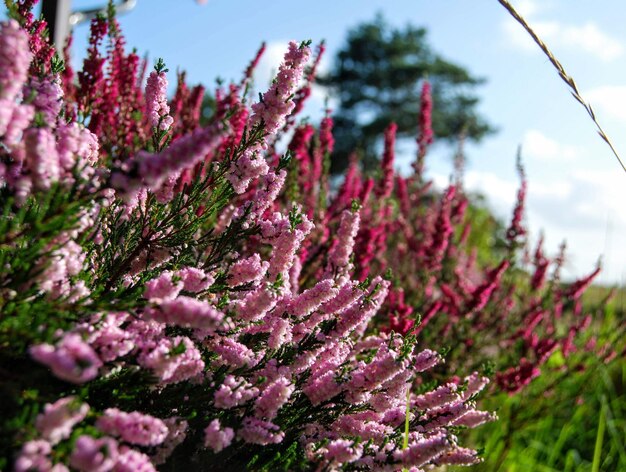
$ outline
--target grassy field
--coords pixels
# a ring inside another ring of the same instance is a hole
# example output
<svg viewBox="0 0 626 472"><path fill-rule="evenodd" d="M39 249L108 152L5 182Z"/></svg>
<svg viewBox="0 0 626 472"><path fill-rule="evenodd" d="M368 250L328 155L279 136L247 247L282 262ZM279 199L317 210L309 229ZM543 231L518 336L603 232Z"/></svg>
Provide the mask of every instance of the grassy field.
<svg viewBox="0 0 626 472"><path fill-rule="evenodd" d="M500 420L472 432L470 437L474 444L484 447L485 462L475 469L479 471L595 472L604 471L609 472L626 471L626 362L623 357L626 290L621 289L607 306L596 314L591 331L586 341L595 335L597 356L575 354L565 361L559 351L551 358L545 372L520 394L512 397L502 394L485 399L483 406L497 411ZM585 297L586 306L593 306L607 294L607 288L593 287ZM616 349L615 358L607 364L602 356L610 355L610 350L601 350L604 344L611 345Z"/></svg>

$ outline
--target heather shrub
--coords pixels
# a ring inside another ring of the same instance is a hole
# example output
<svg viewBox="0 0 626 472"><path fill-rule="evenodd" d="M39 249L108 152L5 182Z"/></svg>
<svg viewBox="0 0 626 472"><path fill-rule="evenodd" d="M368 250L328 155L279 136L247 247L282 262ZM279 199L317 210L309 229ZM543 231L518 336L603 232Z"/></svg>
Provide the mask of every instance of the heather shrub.
<svg viewBox="0 0 626 472"><path fill-rule="evenodd" d="M322 208L330 191L323 161L333 144L330 117L323 122L312 168L319 177L300 201L279 200L293 153L279 154L274 143L292 127L309 89L316 61L308 68L310 44L291 42L272 86L253 104L245 93L257 56L240 81L215 93L216 111L206 125L199 125L203 87L188 87L181 76L173 101L166 100L167 70L160 60L150 72L136 53L126 53L123 36L113 14L92 21L90 47L81 71L74 72L45 41L45 23L31 16L32 1L8 2L11 20L0 25L0 303L0 355L2 370L2 467L18 470L146 471L155 469L250 470L418 470L433 465L477 463L477 451L459 446L458 432L494 419L493 414L476 409L476 397L489 380L472 370L434 386L421 380L444 360L433 345L417 341L415 336L379 329L392 284L375 265L364 278L360 249L376 215L367 197L325 213ZM380 199L390 196L387 179Z"/></svg>
<svg viewBox="0 0 626 472"><path fill-rule="evenodd" d="M379 172L374 175L363 174L355 154L338 190L329 193L328 177L323 174L325 156L328 152L330 117L323 119L317 134L310 123L297 127L290 145L296 169L292 185L299 193L289 193L289 184L281 202L287 207L295 200L303 200L308 215L315 215L324 222L325 232L307 250L302 259L308 279L314 280L324 266L327 252L337 243L330 228L338 228L342 212L357 202L361 205L361 224L355 236L354 261L357 278L362 282L369 280L370 274L387 273L393 283L376 322L378 330L414 336L424 343L438 343L446 348L446 363L436 371L440 378L448 378L470 370L482 369L495 374L496 385L502 390L515 394L541 373L542 366L557 349L565 356L582 347L579 334L590 326L593 312L605 304L606 299L583 309L581 297L600 271L599 267L576 282L561 282L560 270L565 258L565 246L561 247L558 256L552 259L545 254L541 237L534 247L530 247L524 217L526 181L520 157L517 164L521 182L510 223L501 227L493 223L489 234L495 241L485 252L484 211L463 188L462 148L457 158L456 170L447 189L439 190L424 175L427 151L434 138L430 123L433 105L429 83L425 81L422 92L422 107L417 128L417 152L410 175L403 175L394 170L395 123L389 124L384 137L384 149Z"/></svg>

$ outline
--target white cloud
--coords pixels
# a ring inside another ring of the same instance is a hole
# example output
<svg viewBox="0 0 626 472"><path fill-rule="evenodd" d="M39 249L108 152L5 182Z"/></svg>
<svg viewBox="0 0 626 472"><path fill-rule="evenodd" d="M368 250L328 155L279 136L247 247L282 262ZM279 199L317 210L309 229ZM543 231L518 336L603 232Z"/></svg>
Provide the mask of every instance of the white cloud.
<svg viewBox="0 0 626 472"><path fill-rule="evenodd" d="M593 107L598 109L615 119L626 122L626 86L601 86L588 91L584 95L588 101Z"/></svg>
<svg viewBox="0 0 626 472"><path fill-rule="evenodd" d="M589 21L582 25L570 25L555 21L549 21L532 18L538 10L538 5L534 2L519 2L517 9L529 22L531 26L542 39L551 47L559 47L579 52L584 52L601 60L607 62L617 59L624 53L624 47L621 42L601 30L596 23ZM529 51L538 51L538 47L524 29L513 18L508 18L502 25L505 34L512 44L522 50Z"/></svg>
<svg viewBox="0 0 626 472"><path fill-rule="evenodd" d="M284 55L288 48L288 40L282 41L273 41L266 44L265 50L254 72L254 78L255 88L259 90L265 90L270 84L276 74L284 56Z"/></svg>
<svg viewBox="0 0 626 472"><path fill-rule="evenodd" d="M626 199L626 175L617 171L576 171L557 179L546 179L539 175L529 175L526 209L526 221L533 236L543 231L546 238L546 249L548 253L555 254L561 241L567 240L568 261L564 275L569 279L582 276L592 271L599 257L603 255L603 272L599 280L606 283L619 283L623 278L626 265L626 246L620 243L626 239L626 212L623 208L623 203ZM512 179L508 180L490 172L468 171L465 176L465 189L479 192L487 197L487 203L498 217L508 223L515 203L519 181ZM440 188L448 184L448 178L442 174L432 176Z"/></svg>
<svg viewBox="0 0 626 472"><path fill-rule="evenodd" d="M537 130L529 130L524 135L522 147L522 155L541 160L571 160L576 158L580 155L580 151L574 146L562 144L548 137Z"/></svg>
<svg viewBox="0 0 626 472"><path fill-rule="evenodd" d="M518 2L516 2L515 9L524 17L529 17L535 14L541 7L533 0L521 0Z"/></svg>

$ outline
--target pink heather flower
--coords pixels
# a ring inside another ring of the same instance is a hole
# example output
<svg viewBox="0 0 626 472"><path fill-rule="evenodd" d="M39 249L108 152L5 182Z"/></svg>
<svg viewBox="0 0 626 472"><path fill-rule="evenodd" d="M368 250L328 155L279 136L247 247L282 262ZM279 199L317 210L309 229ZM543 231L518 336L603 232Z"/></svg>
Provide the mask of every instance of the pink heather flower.
<svg viewBox="0 0 626 472"><path fill-rule="evenodd" d="M47 125L53 129L56 125L57 118L61 110L62 106L63 91L60 85L58 76L50 76L42 78L32 77L25 88L25 96L34 96L32 103L34 105L36 112L41 113Z"/></svg>
<svg viewBox="0 0 626 472"><path fill-rule="evenodd" d="M431 92L431 86L428 81L424 81L422 86L421 95L421 99L418 128L419 127L418 145L420 153L425 153L428 145L432 143L434 135L432 127L432 114L433 102Z"/></svg>
<svg viewBox="0 0 626 472"><path fill-rule="evenodd" d="M96 427L105 433L114 436L121 437L125 442L145 446L155 446L160 444L164 441L168 434L169 430L163 421L157 418L136 411L128 413L115 408L109 408L104 411L104 415L97 420Z"/></svg>
<svg viewBox="0 0 626 472"><path fill-rule="evenodd" d="M461 393L462 400L469 400L473 396L481 392L489 383L489 378L480 376L476 371L469 376L465 377L464 381L467 385L466 389Z"/></svg>
<svg viewBox="0 0 626 472"><path fill-rule="evenodd" d="M394 458L406 466L412 466L421 467L439 456L448 450L451 446L449 439L442 432L430 437L422 437L416 441L410 443L406 449L398 450L394 451Z"/></svg>
<svg viewBox="0 0 626 472"><path fill-rule="evenodd" d="M20 452L14 465L16 472L47 471L51 470L52 464L49 457L52 450L50 443L43 440L33 440L25 443Z"/></svg>
<svg viewBox="0 0 626 472"><path fill-rule="evenodd" d="M165 327L163 324L152 321L147 321L136 319L131 319L131 321L125 330L130 334L130 338L139 350L146 352L152 350L158 345L162 338Z"/></svg>
<svg viewBox="0 0 626 472"><path fill-rule="evenodd" d="M166 338L159 341L155 348L147 352L142 353L138 358L140 365L152 369L163 384L177 383L194 377L201 373L204 368L204 363L200 353L195 345L188 337L179 336L172 338Z"/></svg>
<svg viewBox="0 0 626 472"><path fill-rule="evenodd" d="M268 349L276 350L285 344L291 342L293 338L293 328L289 320L279 317L272 317L268 322L270 329L270 335L267 342Z"/></svg>
<svg viewBox="0 0 626 472"><path fill-rule="evenodd" d="M386 344L382 344L379 348L373 360L369 363L361 365L351 374L351 378L346 387L351 390L372 391L376 389L382 384L393 377L406 367L406 363L397 359L397 354L393 351L389 350Z"/></svg>
<svg viewBox="0 0 626 472"><path fill-rule="evenodd" d="M201 292L209 288L214 283L215 279L212 275L207 273L203 270L192 267L187 267L176 271L175 275L180 278L184 285L183 290L190 292Z"/></svg>
<svg viewBox="0 0 626 472"><path fill-rule="evenodd" d="M478 464L482 461L478 456L477 451L466 448L456 447L450 451L448 451L436 458L434 462L435 465L459 465L466 466Z"/></svg>
<svg viewBox="0 0 626 472"><path fill-rule="evenodd" d="M452 422L452 425L459 426L465 426L469 428L474 428L483 424L487 422L495 421L498 417L494 414L489 412L477 410L471 410L459 418Z"/></svg>
<svg viewBox="0 0 626 472"><path fill-rule="evenodd" d="M28 75L28 71L32 58L32 54L29 47L29 37L26 31L24 31L14 19L9 21L0 23L0 98L11 100L15 100L21 91L23 86L27 79Z"/></svg>
<svg viewBox="0 0 626 472"><path fill-rule="evenodd" d="M317 309L326 302L336 297L339 293L339 289L334 287L334 281L331 279L326 279L319 282L313 287L306 290L291 301L287 309L290 314L298 318L307 316Z"/></svg>
<svg viewBox="0 0 626 472"><path fill-rule="evenodd" d="M335 371L327 371L306 383L302 390L309 400L314 406L318 405L330 399L339 394L342 390L342 386L338 384L335 378Z"/></svg>
<svg viewBox="0 0 626 472"><path fill-rule="evenodd" d="M366 293L370 298L369 302L359 305L355 304L345 311L339 319L335 328L330 334L332 337L340 338L348 335L355 330L369 322L380 308L386 297L389 285L389 281L384 280L380 277L376 277L371 283Z"/></svg>
<svg viewBox="0 0 626 472"><path fill-rule="evenodd" d="M4 135L11 121L13 115L14 109L19 105L12 100L4 99L0 99L0 136Z"/></svg>
<svg viewBox="0 0 626 472"><path fill-rule="evenodd" d="M509 368L503 372L498 372L496 375L496 381L500 388L508 392L512 395L520 391L523 387L527 385L535 378L540 375L541 371L534 363L525 358L521 358L519 366Z"/></svg>
<svg viewBox="0 0 626 472"><path fill-rule="evenodd" d="M57 146L60 166L68 175L76 165L80 172L85 165L95 165L98 159L99 145L97 136L87 129L74 122L69 124L61 124L57 127L56 132L58 139Z"/></svg>
<svg viewBox="0 0 626 472"><path fill-rule="evenodd" d="M512 218L506 233L506 237L510 244L513 244L517 242L519 238L523 237L527 232L527 231L523 224L523 220L527 188L527 183L525 171L520 158L518 157L517 168L521 181L520 187L517 194L517 199Z"/></svg>
<svg viewBox="0 0 626 472"><path fill-rule="evenodd" d="M97 352L100 358L105 362L110 362L131 352L135 345L132 334L119 326L127 319L127 314L123 313L112 313L94 321L99 324L99 329L89 337L88 342Z"/></svg>
<svg viewBox="0 0 626 472"><path fill-rule="evenodd" d="M30 347L30 355L37 361L49 367L55 376L68 382L80 384L93 379L98 375L98 370L102 363L93 349L77 334L68 333L54 346L47 344L41 344Z"/></svg>
<svg viewBox="0 0 626 472"><path fill-rule="evenodd" d="M394 168L395 148L394 150L396 136L397 126L395 123L391 123L385 131L384 146L384 153L382 163L381 161L382 176L376 191L377 198L386 198L390 196L393 190L394 182Z"/></svg>
<svg viewBox="0 0 626 472"><path fill-rule="evenodd" d="M261 155L260 150L251 146L244 151L243 155L231 164L230 172L225 176L231 184L234 190L237 194L241 194L246 191L251 181L265 174L269 171L269 167L264 157Z"/></svg>
<svg viewBox="0 0 626 472"><path fill-rule="evenodd" d="M151 459L153 464L158 465L165 463L175 449L186 439L188 427L188 422L177 417L174 417L163 420L168 428L168 434L165 440L157 448Z"/></svg>
<svg viewBox="0 0 626 472"><path fill-rule="evenodd" d="M165 271L156 278L146 282L146 288L144 293L144 297L152 301L170 300L176 298L180 292L184 288L184 284L178 277L174 277L174 273L170 271Z"/></svg>
<svg viewBox="0 0 626 472"><path fill-rule="evenodd" d="M438 428L450 425L467 413L473 408L462 400L459 401L445 404L439 407L429 409L420 419L425 421L426 424L418 427L418 430L423 431L432 431Z"/></svg>
<svg viewBox="0 0 626 472"><path fill-rule="evenodd" d="M107 437L97 439L87 435L82 435L75 442L73 451L70 456L70 464L72 468L82 472L106 472L111 470L115 464L118 457L118 447L117 443L114 439Z"/></svg>
<svg viewBox="0 0 626 472"><path fill-rule="evenodd" d="M28 127L34 118L35 110L33 106L28 104L21 104L13 108L11 118L7 125L3 141L9 146L17 146L21 141L24 130Z"/></svg>
<svg viewBox="0 0 626 472"><path fill-rule="evenodd" d="M372 439L378 441L383 441L383 439L393 433L393 428L380 423L378 416L368 417L361 417L360 414L342 415L338 420L333 423L331 428L333 432L343 436L359 436L365 441Z"/></svg>
<svg viewBox="0 0 626 472"><path fill-rule="evenodd" d="M219 145L222 136L222 125L218 123L205 128L201 128L175 141L163 151L157 154L152 154L141 150L130 163L135 169L137 176L133 176L117 171L112 174L111 179L112 186L121 192L125 198L132 198L142 187L149 187L153 192L158 190L168 177L179 175L184 170L192 167L199 162L203 160Z"/></svg>
<svg viewBox="0 0 626 472"><path fill-rule="evenodd" d="M217 342L212 345L213 351L219 355L224 364L237 368L246 366L251 367L257 364L258 360L255 352L244 345L232 339L224 337L221 337Z"/></svg>
<svg viewBox="0 0 626 472"><path fill-rule="evenodd" d="M353 212L345 209L342 213L340 225L336 237L336 243L330 251L327 259L333 268L340 269L347 267L349 263L349 258L353 251L354 241L359 228L360 216L359 212Z"/></svg>
<svg viewBox="0 0 626 472"><path fill-rule="evenodd" d="M413 367L416 372L422 372L430 369L441 362L442 360L441 356L436 352L431 350L425 349L415 356L414 363L414 367Z"/></svg>
<svg viewBox="0 0 626 472"><path fill-rule="evenodd" d="M286 118L291 112L295 105L291 98L297 89L298 83L302 76L305 65L310 55L310 48L304 46L299 48L295 42L290 42L288 52L284 55L284 60L280 67L275 81L268 91L263 94L261 101L252 105L253 114L250 119L251 126L262 124L266 135L261 143L254 144L247 149L241 157L232 163L227 177L237 194L244 193L252 180L268 173L269 167L261 153L266 146L268 137L275 134L285 123Z"/></svg>
<svg viewBox="0 0 626 472"><path fill-rule="evenodd" d="M36 279L39 289L49 293L51 298L57 298L62 296L69 295L72 289L70 282L69 277L77 275L82 269L86 256L81 246L71 240L63 242L64 237L56 239L47 246L51 249L61 243L61 247L53 250L49 257L41 260L40 264L43 269L42 273L38 275Z"/></svg>
<svg viewBox="0 0 626 472"><path fill-rule="evenodd" d="M306 46L299 47L293 40L289 45L282 64L280 65L276 79L270 89L263 94L261 101L252 105L253 114L250 121L253 125L263 122L266 133L271 135L275 133L284 125L286 117L290 114L295 106L291 97L296 92L298 84L302 77L306 63L310 56L310 48Z"/></svg>
<svg viewBox="0 0 626 472"><path fill-rule="evenodd" d="M25 153L25 163L32 175L34 187L39 190L46 190L50 188L51 184L58 181L60 177L60 165L59 158L56 147L55 137L50 128L30 128L24 133Z"/></svg>
<svg viewBox="0 0 626 472"><path fill-rule="evenodd" d="M272 420L276 415L278 411L289 399L296 387L287 379L283 377L280 377L262 389L263 391L256 401L254 406L255 416L262 419Z"/></svg>
<svg viewBox="0 0 626 472"><path fill-rule="evenodd" d="M253 220L256 218L261 217L266 210L271 207L284 185L287 173L284 169L278 172L278 175L272 171L268 172L263 178L263 189L257 191L254 199L252 202L252 208L249 214L248 219Z"/></svg>
<svg viewBox="0 0 626 472"><path fill-rule="evenodd" d="M260 286L246 295L244 299L233 303L239 318L244 321L256 321L262 318L276 305L278 298L277 294L269 287L264 286Z"/></svg>
<svg viewBox="0 0 626 472"><path fill-rule="evenodd" d="M35 425L41 436L53 445L69 437L74 426L85 418L89 410L89 406L84 403L79 403L75 397L67 397L59 400L52 404L49 403L45 405L44 412L38 415L36 420Z"/></svg>
<svg viewBox="0 0 626 472"><path fill-rule="evenodd" d="M267 421L263 421L252 417L248 417L243 420L242 427L238 432L238 436L246 442L252 444L266 445L271 444L279 444L284 438L284 434L277 425Z"/></svg>
<svg viewBox="0 0 626 472"><path fill-rule="evenodd" d="M336 297L323 304L320 309L321 313L339 315L349 308L358 300L363 297L363 292L357 288L358 282L349 282L342 285Z"/></svg>
<svg viewBox="0 0 626 472"><path fill-rule="evenodd" d="M457 391L457 387L454 383L449 383L424 394L417 396L412 402L415 407L421 410L426 410L432 408L441 406L448 403L455 402L461 399L461 395Z"/></svg>
<svg viewBox="0 0 626 472"><path fill-rule="evenodd" d="M269 263L268 276L271 281L275 280L278 275L281 274L284 286L289 284L289 276L288 271L293 263L296 252L305 238L313 228L312 222L308 219L306 215L301 215L302 221L292 229L288 217L284 215L274 214L271 220L262 221L261 230L263 236L266 241L272 244L273 248L271 257ZM285 287L286 291L290 287Z"/></svg>
<svg viewBox="0 0 626 472"><path fill-rule="evenodd" d="M112 472L157 472L149 457L145 454L136 450L129 448L126 446L122 446L120 450Z"/></svg>
<svg viewBox="0 0 626 472"><path fill-rule="evenodd" d="M184 327L188 327L206 329L214 329L224 317L224 314L207 301L197 299L185 296L180 296L174 299L166 299L161 301L157 307L147 310L146 313L150 318L162 323Z"/></svg>
<svg viewBox="0 0 626 472"><path fill-rule="evenodd" d="M167 100L167 88L168 82L165 72L160 72L152 71L148 78L145 93L147 112L147 116L152 127L164 131L169 129L173 123L173 118L169 115L170 109Z"/></svg>
<svg viewBox="0 0 626 472"><path fill-rule="evenodd" d="M335 439L337 440L330 441L324 448L323 456L325 461L327 461L332 467L339 467L343 464L355 461L361 457L363 452L363 445L356 445L354 441L343 439Z"/></svg>
<svg viewBox="0 0 626 472"><path fill-rule="evenodd" d="M241 405L258 396L259 392L258 388L254 387L243 378L241 377L235 377L231 375L227 375L222 383L214 395L214 407L221 409L229 409Z"/></svg>
<svg viewBox="0 0 626 472"><path fill-rule="evenodd" d="M262 262L259 254L255 253L253 256L239 260L230 267L228 274L228 278L227 282L230 288L249 283L253 283L261 280L267 271L269 266L267 261Z"/></svg>
<svg viewBox="0 0 626 472"><path fill-rule="evenodd" d="M222 429L218 419L214 419L204 430L205 436L204 444L206 448L211 448L215 453L219 452L230 445L234 437L234 432L232 428L227 427Z"/></svg>

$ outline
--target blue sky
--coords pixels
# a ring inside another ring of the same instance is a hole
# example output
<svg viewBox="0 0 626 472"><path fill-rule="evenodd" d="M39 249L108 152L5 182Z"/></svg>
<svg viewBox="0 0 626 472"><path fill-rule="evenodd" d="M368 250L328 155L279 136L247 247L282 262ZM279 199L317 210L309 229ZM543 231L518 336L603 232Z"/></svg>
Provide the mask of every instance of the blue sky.
<svg viewBox="0 0 626 472"><path fill-rule="evenodd" d="M427 27L432 48L447 58L467 67L472 73L488 80L480 90L482 112L500 131L480 145L468 147L467 187L487 195L494 211L505 218L510 214L518 184L514 169L517 146L521 144L529 181L528 219L533 235L545 230L548 252L554 253L562 240L567 238L570 256L565 272L570 278L591 271L598 258L603 255L605 271L600 280L609 283L626 281L626 246L621 244L626 234L626 176L596 133L594 127L545 58L496 0L334 0L296 1L212 0L201 6L191 0L138 0L137 8L120 19L129 46L153 58L163 57L172 72L178 67L187 70L190 82L212 83L216 77L237 78L262 41L268 41L268 53L258 72L257 81L261 90L277 66L288 39L327 40L327 67L342 44L348 28L381 12L393 25L410 23ZM626 158L626 19L626 3L622 0L585 1L581 0L521 0L513 1L556 54L594 106L600 121ZM451 149L436 146L428 161L430 175L443 186L449 177ZM86 48L87 26L79 26L75 33L76 62ZM316 118L323 105L322 92L318 90L306 113ZM99 5L105 1L74 0L75 8ZM401 150L407 163L413 148L405 145Z"/></svg>

